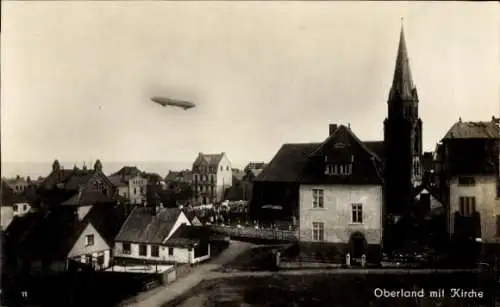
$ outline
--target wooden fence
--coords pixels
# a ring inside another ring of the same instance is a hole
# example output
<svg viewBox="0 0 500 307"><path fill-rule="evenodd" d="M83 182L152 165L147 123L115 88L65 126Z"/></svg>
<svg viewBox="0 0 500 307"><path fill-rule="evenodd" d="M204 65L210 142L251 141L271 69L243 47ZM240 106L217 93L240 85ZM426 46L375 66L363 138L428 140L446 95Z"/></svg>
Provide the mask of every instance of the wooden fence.
<svg viewBox="0 0 500 307"><path fill-rule="evenodd" d="M238 238L242 238L261 239L265 240L288 241L294 242L298 241L298 231L282 230L272 229L244 227L234 227L220 226L212 225L211 228L214 232L226 235L230 237Z"/></svg>

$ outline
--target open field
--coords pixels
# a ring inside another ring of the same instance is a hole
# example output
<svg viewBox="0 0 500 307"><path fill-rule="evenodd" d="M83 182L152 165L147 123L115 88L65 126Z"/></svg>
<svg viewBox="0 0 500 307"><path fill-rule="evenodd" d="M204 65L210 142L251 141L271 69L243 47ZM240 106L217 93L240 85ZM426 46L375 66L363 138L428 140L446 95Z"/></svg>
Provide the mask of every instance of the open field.
<svg viewBox="0 0 500 307"><path fill-rule="evenodd" d="M379 306L451 306L455 307L468 306L496 306L492 302L493 296L492 285L488 285L486 279L472 273L459 273L455 274L385 275L302 275L284 276L276 275L265 277L240 277L217 279L202 282L200 285L163 307L170 307L177 306L181 307L244 306L288 306L292 307L323 306L327 307L344 306L354 307ZM425 295L423 299L413 298L378 298L373 294L376 288L391 290L417 290L424 289ZM483 292L486 300L461 298L451 298L451 288L472 289ZM445 298L430 298L430 290L445 289Z"/></svg>

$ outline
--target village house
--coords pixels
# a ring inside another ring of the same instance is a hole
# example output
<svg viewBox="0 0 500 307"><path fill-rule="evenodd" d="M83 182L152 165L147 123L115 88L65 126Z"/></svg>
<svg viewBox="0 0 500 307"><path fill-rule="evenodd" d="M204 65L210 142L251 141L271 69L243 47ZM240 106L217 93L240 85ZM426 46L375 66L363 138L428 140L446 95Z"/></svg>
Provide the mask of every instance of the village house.
<svg viewBox="0 0 500 307"><path fill-rule="evenodd" d="M223 152L219 154L205 154L200 152L193 164L192 170L193 176L193 189L194 193L193 202L195 204L208 204L222 201L224 197L226 189L232 186L233 182L233 177L231 163L225 153Z"/></svg>
<svg viewBox="0 0 500 307"><path fill-rule="evenodd" d="M142 172L136 167L126 166L118 171L112 174L108 178L118 190L118 194L123 197L131 204L143 204L146 198L146 187L148 183L148 178L144 176Z"/></svg>
<svg viewBox="0 0 500 307"><path fill-rule="evenodd" d="M25 178L18 175L14 178L10 179L8 179L5 181L12 190L16 193L21 193L32 183L30 177Z"/></svg>
<svg viewBox="0 0 500 307"><path fill-rule="evenodd" d="M383 230L382 162L383 146L382 142L361 142L347 126L329 125L329 137L322 143L284 144L269 164L255 180L259 184L252 203L254 212L258 212L261 217L265 215L272 216L276 219L285 219L290 215L298 221L300 247L303 254L319 254L328 258L343 257L347 252L357 259L363 255L372 258L379 254Z"/></svg>
<svg viewBox="0 0 500 307"><path fill-rule="evenodd" d="M12 265L27 269L32 273L63 272L67 271L73 263L81 263L95 270L100 270L109 267L112 254L113 240L121 225L123 213L120 205L99 204L92 207L83 219L79 215L69 211L32 212L20 217L16 217L5 231L6 247L9 251L9 260Z"/></svg>
<svg viewBox="0 0 500 307"><path fill-rule="evenodd" d="M442 148L440 158L440 185L444 191L445 201L447 205L447 228L451 239L468 238L475 239L487 245L500 245L500 171L499 162L500 128L494 118L489 122L465 122L460 119L451 127L442 140Z"/></svg>
<svg viewBox="0 0 500 307"><path fill-rule="evenodd" d="M135 207L132 212L124 223L115 239L114 255L116 260L127 263L139 262L144 263L197 263L210 258L210 245L204 228L200 227L192 226L185 214L180 209L174 208L164 208L148 206L146 207Z"/></svg>
<svg viewBox="0 0 500 307"><path fill-rule="evenodd" d="M44 268L47 264L55 264L49 268L57 270L63 270L68 268L68 261L76 260L93 266L97 264L101 267L107 266L111 255L112 241L126 217L128 209L121 202L115 188L102 171L102 164L98 159L95 163L93 169L87 169L85 165L80 169L76 166L72 169L64 169L55 159L51 172L40 185L37 191L38 200L35 213L14 219L16 222L9 231L12 242L18 242L14 251L24 249L27 253L20 253L18 262L39 263L44 262ZM77 242L86 242L83 247Z"/></svg>

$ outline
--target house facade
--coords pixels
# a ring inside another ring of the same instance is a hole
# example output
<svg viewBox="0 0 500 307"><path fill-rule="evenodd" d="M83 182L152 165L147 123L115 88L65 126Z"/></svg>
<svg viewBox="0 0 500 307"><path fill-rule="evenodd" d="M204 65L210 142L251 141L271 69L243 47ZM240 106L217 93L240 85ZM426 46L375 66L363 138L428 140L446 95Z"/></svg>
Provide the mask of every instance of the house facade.
<svg viewBox="0 0 500 307"><path fill-rule="evenodd" d="M494 119L490 122L464 122L460 120L452 126L442 141L440 185L445 191L444 195L447 203L447 227L450 238L468 237L477 239L486 244L500 245L500 171L499 164L500 128Z"/></svg>
<svg viewBox="0 0 500 307"><path fill-rule="evenodd" d="M137 207L132 212L123 225L115 239L114 256L121 261L130 262L169 263L195 263L206 260L210 257L210 247L208 241L191 236L191 224L185 214L180 210L176 208L167 208Z"/></svg>
<svg viewBox="0 0 500 307"><path fill-rule="evenodd" d="M311 161L310 155L323 143L304 143L302 144L284 144L279 150L270 162L261 172L258 176L252 179L252 197L250 203L250 214L252 219L268 223L280 220L286 220L298 225L300 204L299 200L301 196L300 191L303 184L303 172L310 167ZM368 141L361 143L382 160L384 153L383 141ZM312 172L321 173L325 172L322 165L325 162L319 158L315 158L311 163L319 165L319 170ZM339 127L335 124L331 124L329 127L328 135L332 135ZM318 184L324 184L319 181ZM334 172L335 168L331 170Z"/></svg>
<svg viewBox="0 0 500 307"><path fill-rule="evenodd" d="M302 173L300 174L299 201L299 224L300 242L317 251L324 249L332 255L322 255L327 257L343 255L348 253L355 258L359 258L363 255L373 258L379 253L382 242L383 220L383 196L382 161L378 156L357 138L349 128L342 125L332 132L330 136L307 156Z"/></svg>
<svg viewBox="0 0 500 307"><path fill-rule="evenodd" d="M50 210L46 212L31 212L23 216L15 218L6 230L6 247L10 252L8 257L12 267L23 268L35 273L52 272L66 272L71 265L77 263L89 269L100 270L109 267L114 237L117 233L123 221L122 207L105 204L99 204L91 207L83 218L70 210Z"/></svg>
<svg viewBox="0 0 500 307"><path fill-rule="evenodd" d="M146 189L148 182L148 178L143 175L141 171L135 167L127 166L114 173L108 177L111 182L115 185L118 190L118 194L123 197L131 204L143 204L146 199Z"/></svg>
<svg viewBox="0 0 500 307"><path fill-rule="evenodd" d="M110 265L111 254L113 245L109 245L113 242L107 242L105 238L103 238L97 229L90 222L83 227L85 227L74 243L68 254L67 258L83 263L88 264L95 268L102 269L108 268Z"/></svg>
<svg viewBox="0 0 500 307"><path fill-rule="evenodd" d="M223 152L218 154L209 154L199 153L193 164L192 170L193 178L193 189L194 193L193 202L195 204L206 204L223 201L225 190L233 185L233 177L231 163L226 154Z"/></svg>

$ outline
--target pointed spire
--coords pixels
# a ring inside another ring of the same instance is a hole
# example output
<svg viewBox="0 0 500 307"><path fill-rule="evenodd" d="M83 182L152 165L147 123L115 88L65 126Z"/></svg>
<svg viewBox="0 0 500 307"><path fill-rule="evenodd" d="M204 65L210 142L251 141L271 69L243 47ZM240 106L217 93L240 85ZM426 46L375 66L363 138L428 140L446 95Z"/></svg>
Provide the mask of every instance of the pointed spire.
<svg viewBox="0 0 500 307"><path fill-rule="evenodd" d="M401 26L400 38L396 62L393 79L392 86L390 91L389 100L395 99L397 95L401 100L409 100L418 99L416 96L416 89L412 77L409 60L405 37L403 22L403 18L401 18L402 23Z"/></svg>

